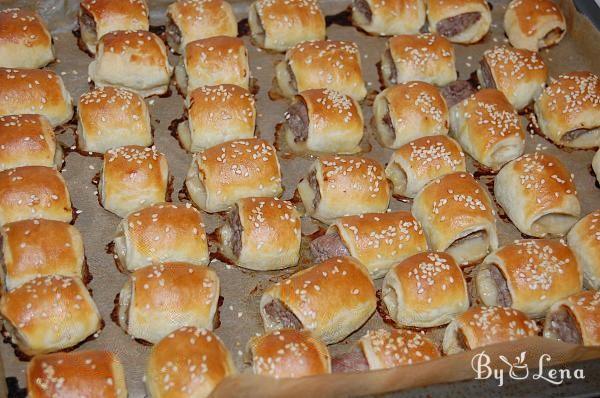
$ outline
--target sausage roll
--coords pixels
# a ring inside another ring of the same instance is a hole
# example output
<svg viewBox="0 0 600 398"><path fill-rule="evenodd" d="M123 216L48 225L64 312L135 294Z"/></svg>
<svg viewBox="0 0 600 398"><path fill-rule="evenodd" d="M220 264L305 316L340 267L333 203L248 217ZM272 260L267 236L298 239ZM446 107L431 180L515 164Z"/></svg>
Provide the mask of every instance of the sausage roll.
<svg viewBox="0 0 600 398"><path fill-rule="evenodd" d="M167 42L173 51L182 54L187 44L193 41L218 36L227 36L234 37L238 36L237 22L231 6L227 1L219 0L177 0L168 6L167 11L167 15L166 36Z"/></svg>
<svg viewBox="0 0 600 398"><path fill-rule="evenodd" d="M531 154L526 154L512 161L502 168L495 178L494 191L498 203L504 210L509 218L522 233L533 237L564 236L578 219L580 214L580 205L573 177L558 158L551 155L538 152Z"/></svg>
<svg viewBox="0 0 600 398"><path fill-rule="evenodd" d="M192 201L203 210L210 213L227 210L233 206L238 200L249 197L259 197L263 196L276 197L282 193L281 176L280 167L275 148L265 140L257 139L243 139L223 143L207 149L195 155L185 181L185 186Z"/></svg>
<svg viewBox="0 0 600 398"><path fill-rule="evenodd" d="M155 147L147 148L139 146L125 146L107 151L104 157L103 166L99 184L99 197L101 205L107 210L121 217L155 203L162 202L166 199L169 181L169 172L166 157L155 149Z"/></svg>
<svg viewBox="0 0 600 398"><path fill-rule="evenodd" d="M145 0L131 0L125 1L103 0L81 0L78 16L78 20L81 37L83 43L91 54L96 54L96 46L99 40L106 34L113 31L134 30L143 30L145 31L149 29L149 14L148 7Z"/></svg>
<svg viewBox="0 0 600 398"><path fill-rule="evenodd" d="M52 168L40 166L26 166L0 172L0 226L12 222L30 219L46 219L67 222L71 222L73 215L70 197L65 181L60 173Z"/></svg>
<svg viewBox="0 0 600 398"><path fill-rule="evenodd" d="M548 78L548 69L543 60L536 52L523 49L516 49L506 45L501 45L485 51L477 69L478 80L482 87L498 89L503 93L514 108L521 110L525 108L539 96Z"/></svg>
<svg viewBox="0 0 600 398"><path fill-rule="evenodd" d="M441 357L440 351L432 341L420 333L406 329L394 329L390 330L378 329L368 331L358 342L351 351L338 355L332 359L332 372L337 373L356 372L385 369L427 361Z"/></svg>
<svg viewBox="0 0 600 398"><path fill-rule="evenodd" d="M95 303L81 280L76 278L54 275L34 279L17 288L3 294L0 300L0 310L13 343L17 344L20 350L27 355L33 355L61 350L78 344L99 330L102 325L102 320Z"/></svg>
<svg viewBox="0 0 600 398"><path fill-rule="evenodd" d="M196 152L231 140L252 138L255 134L256 112L254 97L244 88L234 85L225 84L216 86L205 86L192 91L188 99L189 104L187 111L187 120L178 125L177 132L179 140L184 148L191 152Z"/></svg>
<svg viewBox="0 0 600 398"><path fill-rule="evenodd" d="M442 135L418 138L402 146L393 153L385 170L386 175L393 185L393 194L413 198L429 182L444 175L456 172L466 172L465 156L459 144L450 137Z"/></svg>
<svg viewBox="0 0 600 398"><path fill-rule="evenodd" d="M498 170L506 163L522 155L525 145L525 134L521 127L519 116L515 110L502 92L495 89L482 89L452 108L450 112L450 122L452 134L468 154L481 164L494 170Z"/></svg>
<svg viewBox="0 0 600 398"><path fill-rule="evenodd" d="M351 154L360 151L360 143L364 135L363 117L361 109L357 102L350 97L330 89L313 89L304 91L297 95L285 115L285 121L283 125L283 132L286 142L293 151L300 152L322 152Z"/></svg>
<svg viewBox="0 0 600 398"><path fill-rule="evenodd" d="M135 271L120 292L118 305L119 325L132 337L152 343L156 343L172 332L183 326L194 326L212 330L218 303L220 287L219 279L215 271L211 268L183 263L164 263L159 265L145 267Z"/></svg>
<svg viewBox="0 0 600 398"><path fill-rule="evenodd" d="M53 127L60 125L70 120L73 116L73 106L72 99L61 78L54 71L38 69L12 69L0 68L0 106L0 116L24 114L37 114L45 116Z"/></svg>
<svg viewBox="0 0 600 398"><path fill-rule="evenodd" d="M324 40L326 35L325 18L321 11L317 0L258 0L250 5L248 20L253 41L259 46L268 49L282 52L299 43L307 41Z"/></svg>
<svg viewBox="0 0 600 398"><path fill-rule="evenodd" d="M242 40L236 37L220 36L190 42L186 47L185 52L175 70L175 75L178 87L184 95L202 86L210 86L224 84L233 84L248 90L250 83L250 73L248 61L248 52Z"/></svg>
<svg viewBox="0 0 600 398"><path fill-rule="evenodd" d="M264 335L252 337L249 341L247 346L254 374L268 376L276 378L294 378L331 373L331 359L326 345L313 337L309 332L290 329L274 330Z"/></svg>
<svg viewBox="0 0 600 398"><path fill-rule="evenodd" d="M399 211L386 213L370 213L339 218L328 229L325 235L315 239L310 244L311 253L315 262L322 262L330 258L338 256L352 256L361 262L368 270L372 278L382 278L393 265L414 254L427 250L427 244L421 226L408 211Z"/></svg>
<svg viewBox="0 0 600 398"><path fill-rule="evenodd" d="M366 87L362 75L361 59L358 47L354 42L323 40L303 42L291 48L286 52L285 59L277 64L275 73L278 87L282 94L288 98L292 98L295 94L310 89L329 88L349 96L358 101L364 99L367 93Z"/></svg>
<svg viewBox="0 0 600 398"><path fill-rule="evenodd" d="M569 246L575 255L581 270L583 274L585 286L595 289L600 289L600 210L596 210L581 219L572 227L567 236L567 241Z"/></svg>
<svg viewBox="0 0 600 398"><path fill-rule="evenodd" d="M449 127L448 109L445 101L436 87L424 82L415 81L395 85L384 90L376 96L373 107L373 112L377 136L384 146L390 148L398 148L415 139L426 136L447 135Z"/></svg>
<svg viewBox="0 0 600 398"><path fill-rule="evenodd" d="M161 39L154 33L138 30L136 31L121 31L111 32L101 37L98 46L96 59L90 63L88 70L90 79L99 87L108 86L114 86L129 89L144 97L165 94L168 90L173 68L169 63L167 50L165 45Z"/></svg>
<svg viewBox="0 0 600 398"><path fill-rule="evenodd" d="M556 302L550 309L546 317L544 325L544 337L548 338L557 339L569 343L587 346L600 346L600 292L596 291L583 291Z"/></svg>
<svg viewBox="0 0 600 398"><path fill-rule="evenodd" d="M235 365L229 352L218 336L207 330L194 327L183 327L173 332L156 344L151 350L146 367L145 376L145 382L148 393L151 398L177 398L184 397L207 398L222 380L226 377L236 373Z"/></svg>
<svg viewBox="0 0 600 398"><path fill-rule="evenodd" d="M209 261L207 238L201 213L189 204L183 204L157 203L130 214L119 223L116 236L113 241L115 253L122 268L131 271L150 265L163 262L185 262L196 265L208 265Z"/></svg>
<svg viewBox="0 0 600 398"><path fill-rule="evenodd" d="M505 307L511 307L521 311L534 318L542 317L553 303L582 290L582 276L575 255L566 245L561 242L544 239L526 239L504 246L487 256L482 263L477 267L475 280L478 294L484 304L490 306L499 305Z"/></svg>
<svg viewBox="0 0 600 398"><path fill-rule="evenodd" d="M114 149L126 145L133 145L148 146L152 144L153 138L149 112L146 104L142 97L133 92L119 88L111 87L101 87L84 94L80 97L77 109L78 117L77 142L78 148L84 152L104 153L110 149Z"/></svg>
<svg viewBox="0 0 600 398"><path fill-rule="evenodd" d="M371 34L386 36L406 34L414 34L418 33L425 23L426 13L424 0L353 0L352 5L352 18L353 24Z"/></svg>
<svg viewBox="0 0 600 398"><path fill-rule="evenodd" d="M314 161L306 177L300 181L297 188L307 214L325 223L330 223L336 218L347 215L356 215L370 212L377 213L382 213L387 210L391 196L390 189L382 166L375 160L353 156L343 156L325 155Z"/></svg>
<svg viewBox="0 0 600 398"><path fill-rule="evenodd" d="M25 220L7 224L2 229L2 243L3 263L1 269L3 276L3 287L9 291L39 276L59 275L84 278L84 271L85 262L83 241L80 232L73 226L64 222L49 220Z"/></svg>
<svg viewBox="0 0 600 398"><path fill-rule="evenodd" d="M504 29L512 47L536 51L556 44L565 36L567 27L565 18L559 7L550 0L511 0L504 15Z"/></svg>
<svg viewBox="0 0 600 398"><path fill-rule="evenodd" d="M395 84L413 81L422 81L439 86L444 86L456 80L457 76L455 64L455 55L453 46L447 39L437 34L429 33L425 34L395 36L389 39L381 60L381 73L385 87Z"/></svg>
<svg viewBox="0 0 600 398"><path fill-rule="evenodd" d="M492 21L492 17L490 9L486 0L427 0L427 16L430 31L438 34L447 38L454 43L469 44L479 42L489 31Z"/></svg>
<svg viewBox="0 0 600 398"><path fill-rule="evenodd" d="M480 259L498 247L495 213L492 202L486 188L481 186L469 173L459 172L440 177L428 183L416 196L413 201L412 212L416 219L422 224L430 249L438 251L445 251L452 255L459 264L469 263Z"/></svg>
<svg viewBox="0 0 600 398"><path fill-rule="evenodd" d="M442 252L421 252L408 258L391 268L385 277L382 288L382 296L389 315L398 325L410 327L433 327L447 324L457 315L469 309L469 298L466 281L458 264L450 254Z"/></svg>
<svg viewBox="0 0 600 398"><path fill-rule="evenodd" d="M60 168L63 162L63 152L61 146L57 143L53 129L49 122L44 116L32 114L22 114L18 115L4 116L0 117L0 171L12 168L27 166L43 166L47 167Z"/></svg>
<svg viewBox="0 0 600 398"><path fill-rule="evenodd" d="M300 255L301 235L301 222L299 214L293 205L289 202L269 197L254 197L240 199L228 215L226 223L218 231L221 249L224 254L239 266L250 269L261 271L283 269L297 264Z"/></svg>
<svg viewBox="0 0 600 398"><path fill-rule="evenodd" d="M448 326L445 331L443 341L443 350L446 355L450 355L491 345L506 342L537 335L538 329L536 323L528 318L523 312L510 308L497 306L491 307L475 306L455 318Z"/></svg>
<svg viewBox="0 0 600 398"><path fill-rule="evenodd" d="M600 84L599 77L589 72L573 72L560 76L546 87L534 105L535 113L542 133L556 144L578 148L590 148L600 146Z"/></svg>
<svg viewBox="0 0 600 398"><path fill-rule="evenodd" d="M277 283L266 290L260 299L260 313L267 331L282 329L305 329L327 344L331 344L341 341L365 323L375 311L377 298L374 286L365 267L350 257L335 257L293 275L285 281Z"/></svg>
<svg viewBox="0 0 600 398"><path fill-rule="evenodd" d="M28 365L27 370L28 397L33 398L66 397L109 398L124 398L128 397L123 366L116 355L107 351L81 351L77 352L48 354L34 357Z"/></svg>
<svg viewBox="0 0 600 398"><path fill-rule="evenodd" d="M55 60L52 38L43 20L36 12L17 8L0 10L0 66L10 68L21 68L34 69L41 68Z"/></svg>

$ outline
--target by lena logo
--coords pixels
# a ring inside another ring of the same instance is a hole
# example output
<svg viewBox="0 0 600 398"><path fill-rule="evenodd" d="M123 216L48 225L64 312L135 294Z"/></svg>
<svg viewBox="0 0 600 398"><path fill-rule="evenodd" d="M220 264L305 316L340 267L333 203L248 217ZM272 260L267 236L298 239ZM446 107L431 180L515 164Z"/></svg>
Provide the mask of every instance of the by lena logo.
<svg viewBox="0 0 600 398"><path fill-rule="evenodd" d="M538 364L538 369L530 371L526 362L525 364L526 354L525 350L512 361L501 354L498 358L508 366L508 370L495 368L491 367L491 357L484 351L473 356L471 363L472 367L476 375L476 379L483 380L493 378L498 382L498 386L503 386L506 377L515 380L524 380L530 378L534 380L543 380L554 385L560 385L566 380L574 379L579 380L585 379L583 369L576 369L573 371L569 369L548 369L543 367L551 361L551 356L547 354L543 354L539 357Z"/></svg>

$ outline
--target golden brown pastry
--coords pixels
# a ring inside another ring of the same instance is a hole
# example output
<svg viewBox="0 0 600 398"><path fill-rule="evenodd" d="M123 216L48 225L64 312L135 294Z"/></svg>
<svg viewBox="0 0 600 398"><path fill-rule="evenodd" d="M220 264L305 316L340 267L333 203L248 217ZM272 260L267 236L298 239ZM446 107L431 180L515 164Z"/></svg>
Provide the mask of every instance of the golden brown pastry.
<svg viewBox="0 0 600 398"><path fill-rule="evenodd" d="M42 18L34 11L16 8L11 8L0 10L0 66L10 68L23 68L32 69L41 68L55 60L52 38Z"/></svg>
<svg viewBox="0 0 600 398"><path fill-rule="evenodd" d="M285 329L307 330L326 344L332 344L341 341L361 326L369 319L376 309L376 301L375 288L365 267L352 257L334 257L295 274L286 280L273 285L265 291L260 300L260 312L266 331Z"/></svg>
<svg viewBox="0 0 600 398"><path fill-rule="evenodd" d="M578 219L580 214L580 206L575 185L572 176L559 159L551 155L538 152L531 154L526 154L504 166L495 178L494 190L497 202L504 210L510 219L521 232L534 237L564 236Z"/></svg>
<svg viewBox="0 0 600 398"><path fill-rule="evenodd" d="M542 317L553 303L580 291L582 287L582 274L579 269L575 255L564 243L545 239L526 239L504 246L487 256L482 263L477 267L475 280L479 296L485 305L492 306L497 305L514 308L521 311L534 318Z"/></svg>
<svg viewBox="0 0 600 398"><path fill-rule="evenodd" d="M32 398L67 397L106 398L124 398L128 396L123 366L116 355L107 351L81 351L77 352L48 354L34 357L27 367L27 378L28 396Z"/></svg>
<svg viewBox="0 0 600 398"><path fill-rule="evenodd" d="M547 315L544 325L544 337L553 339L557 339L567 343L577 344L587 346L600 346L600 292L596 291L582 291L557 302L552 306Z"/></svg>
<svg viewBox="0 0 600 398"><path fill-rule="evenodd" d="M148 146L152 144L153 138L149 112L147 106L142 97L131 91L114 87L94 88L80 97L77 109L78 116L77 143L79 149L84 152L104 153L108 150L128 145Z"/></svg>
<svg viewBox="0 0 600 398"><path fill-rule="evenodd" d="M504 28L511 45L514 47L535 51L557 44L564 36L567 28L565 18L559 7L552 0L512 0L509 4L504 16Z"/></svg>
<svg viewBox="0 0 600 398"><path fill-rule="evenodd" d="M253 41L259 46L263 48L282 52L299 43L307 41L325 40L326 31L325 18L321 11L317 0L258 0L250 5L248 20Z"/></svg>
<svg viewBox="0 0 600 398"><path fill-rule="evenodd" d="M584 286L598 290L600 286L600 210L595 210L582 218L572 227L567 236L567 241L569 246L575 255L584 278Z"/></svg>
<svg viewBox="0 0 600 398"><path fill-rule="evenodd" d="M27 166L42 166L58 168L63 164L63 152L61 146L57 143L54 132L51 125L44 116L31 114L23 114L19 115L4 116L0 117L0 171L12 168Z"/></svg>
<svg viewBox="0 0 600 398"><path fill-rule="evenodd" d="M425 4L425 0L353 0L352 5L352 18L353 24L371 34L389 36L389 35L412 34L418 33L425 23L426 13Z"/></svg>
<svg viewBox="0 0 600 398"><path fill-rule="evenodd" d="M3 262L1 271L3 275L3 287L7 290L13 289L33 279L43 276L60 275L72 277L84 278L86 272L83 241L80 232L73 226L63 222L50 220L38 219L19 221L7 224L2 229L2 244Z"/></svg>
<svg viewBox="0 0 600 398"><path fill-rule="evenodd" d="M427 0L427 16L430 31L438 34L447 38L454 43L469 44L479 42L488 32L491 26L492 18L490 9L486 0Z"/></svg>

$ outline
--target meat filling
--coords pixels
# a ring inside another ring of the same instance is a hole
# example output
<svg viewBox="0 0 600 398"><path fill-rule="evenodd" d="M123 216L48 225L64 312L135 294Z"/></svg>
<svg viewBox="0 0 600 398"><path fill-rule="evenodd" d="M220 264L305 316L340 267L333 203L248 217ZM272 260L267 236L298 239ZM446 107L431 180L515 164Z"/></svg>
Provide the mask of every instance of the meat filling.
<svg viewBox="0 0 600 398"><path fill-rule="evenodd" d="M496 88L496 85L489 65L485 58L480 62L481 73L483 82L480 82L484 87L489 88Z"/></svg>
<svg viewBox="0 0 600 398"><path fill-rule="evenodd" d="M289 107L288 111L287 124L290 130L294 136L294 142L304 142L308 139L309 125L309 119L307 107L303 100L300 100Z"/></svg>
<svg viewBox="0 0 600 398"><path fill-rule="evenodd" d="M478 22L481 18L481 12L468 12L461 14L457 15L444 19L440 21L436 24L437 32L441 35L447 37L452 37L457 35L463 32Z"/></svg>
<svg viewBox="0 0 600 398"><path fill-rule="evenodd" d="M501 270L496 266L491 266L489 269L490 275L497 289L497 304L501 306L508 307L512 306L512 299L511 294L509 290L507 282Z"/></svg>
<svg viewBox="0 0 600 398"><path fill-rule="evenodd" d="M460 347L463 351L467 351L471 349L468 343L467 339L462 330L463 329L458 328L456 331L456 340L459 348Z"/></svg>
<svg viewBox="0 0 600 398"><path fill-rule="evenodd" d="M458 80L449 84L441 89L441 93L445 100L449 108L459 103L470 96L475 93L475 89L472 84L468 81L464 80Z"/></svg>
<svg viewBox="0 0 600 398"><path fill-rule="evenodd" d="M561 340L568 343L579 344L583 343L582 337L579 328L578 323L569 308L562 305L558 310L552 313L549 320L551 331Z"/></svg>
<svg viewBox="0 0 600 398"><path fill-rule="evenodd" d="M388 133L390 140L391 141L395 141L396 137L396 133L393 124L390 113L388 107L388 109L384 116L382 120L384 124L388 127Z"/></svg>
<svg viewBox="0 0 600 398"><path fill-rule="evenodd" d="M562 140L564 141L571 142L577 140L577 139L595 129L596 128L591 128L593 129L575 129L570 131L564 135L563 134Z"/></svg>
<svg viewBox="0 0 600 398"><path fill-rule="evenodd" d="M79 23L82 36L90 36L97 37L96 27L96 23L93 17L87 12L83 11L79 16Z"/></svg>
<svg viewBox="0 0 600 398"><path fill-rule="evenodd" d="M359 13L362 14L365 19L368 23L371 23L373 14L371 9L367 1L365 0L354 0L353 5L354 9Z"/></svg>
<svg viewBox="0 0 600 398"><path fill-rule="evenodd" d="M369 367L368 362L364 354L361 349L357 348L351 351L337 356L332 358L331 364L333 373L342 373L355 372L368 371Z"/></svg>
<svg viewBox="0 0 600 398"><path fill-rule="evenodd" d="M287 68L289 76L289 81L290 85L293 89L293 90L297 91L297 82L292 68L289 62L287 64Z"/></svg>
<svg viewBox="0 0 600 398"><path fill-rule="evenodd" d="M348 256L350 255L349 251L343 242L337 231L335 232L326 234L312 241L310 244L311 253L315 262L319 263L333 257L342 256Z"/></svg>
<svg viewBox="0 0 600 398"><path fill-rule="evenodd" d="M298 318L279 300L273 299L272 301L265 305L264 310L265 312L272 322L277 323L280 328L293 329L300 330L303 328L302 324Z"/></svg>
<svg viewBox="0 0 600 398"><path fill-rule="evenodd" d="M316 174L316 170L313 170L308 176L308 183L314 193L313 204L314 209L316 209L317 208L319 204L321 199L321 195L319 187L319 185Z"/></svg>
<svg viewBox="0 0 600 398"><path fill-rule="evenodd" d="M166 27L166 35L167 41L170 47L174 49L178 49L181 44L182 39L182 35L180 30L178 26L174 22L170 17Z"/></svg>
<svg viewBox="0 0 600 398"><path fill-rule="evenodd" d="M389 79L390 83L395 84L397 83L398 75L396 67L390 50L388 48L385 53L386 60L389 66Z"/></svg>
<svg viewBox="0 0 600 398"><path fill-rule="evenodd" d="M243 229L240 218L239 210L236 206L229 214L228 218L229 218L228 222L231 229L231 249L233 254L237 259L240 256L242 248L242 235Z"/></svg>

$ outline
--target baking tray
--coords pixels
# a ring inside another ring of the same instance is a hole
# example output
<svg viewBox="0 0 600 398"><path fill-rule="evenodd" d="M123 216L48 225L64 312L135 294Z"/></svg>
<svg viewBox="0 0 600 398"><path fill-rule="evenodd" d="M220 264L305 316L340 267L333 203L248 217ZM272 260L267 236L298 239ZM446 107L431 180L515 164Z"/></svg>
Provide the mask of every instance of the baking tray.
<svg viewBox="0 0 600 398"><path fill-rule="evenodd" d="M242 376L226 380L216 392L217 396L266 396L315 394L336 396L380 393L396 389L473 378L469 353L407 368L356 375L335 375L277 382L250 375L248 366L244 361L245 344L251 336L263 331L258 309L260 296L266 287L309 265L311 260L304 255L297 267L277 272L253 272L230 266L215 259L210 263L221 279L220 327L215 330L229 349ZM89 285L106 325L96 338L80 346L76 350L101 349L114 351L124 364L130 397L145 396L143 373L150 348L133 340L111 318L115 298L128 277L119 272L107 248L121 219L98 206L96 185L92 182L101 168L101 159L67 150L63 172L75 207L81 212L74 224L82 232L87 260L93 279ZM1 8L16 6L37 9L48 22L53 33L58 60L48 67L61 75L74 100L89 89L87 68L92 59L78 48L74 33L78 0L42 1L6 0L0 3ZM369 95L362 105L369 151L362 155L386 163L392 152L377 143L370 123L372 98L381 90L376 66L384 49L386 39L367 35L349 25L346 11L350 1L322 1L321 6L328 19L327 36L331 39L355 41L360 47L364 75ZM567 17L569 32L560 45L540 53L549 67L551 76L574 70L589 70L600 75L600 35L587 20L576 12L570 1L563 1L561 5ZM184 101L172 83L170 96L148 98L156 147L166 155L174 182L173 202L187 199L179 195L191 158L172 135L173 128L184 112ZM248 48L252 75L257 81L257 133L261 137L274 143L276 126L282 121L287 105L285 100L271 100L269 93L273 86L274 67L285 55L261 50L254 46L246 34L243 38ZM600 190L595 184L590 165L594 152L586 150L561 150L542 137L530 132L527 136L526 152L544 150L559 157L574 174L584 215L600 205ZM459 79L468 79L475 70L484 50L506 41L501 21L508 1L492 1L493 22L491 31L482 42L468 46L455 45ZM536 338L497 349L518 353L522 349L554 352L554 361L561 362L600 356L600 350L577 348ZM292 199L297 184L306 172L312 160L308 157L280 156L285 191L282 198ZM0 348L7 376L24 388L26 363L16 357L11 346L5 342ZM344 341L329 347L332 355L345 351L369 329L388 327L377 312L362 328ZM501 246L522 236L511 223L498 219L498 229ZM170 1L150 1L153 30L160 32L166 6ZM68 148L74 145L74 123L58 128L58 140ZM247 2L232 2L242 30L246 32ZM222 216L203 214L209 234L222 222ZM489 187L492 176L479 172L469 159L468 168L485 185ZM309 235L320 228L306 217L303 221L303 234ZM410 204L393 199L390 205L391 210L410 210ZM439 342L444 329L438 328L428 333ZM527 128L528 120L525 114L522 118L523 128ZM174 66L179 58L171 54L170 61ZM376 282L377 289L381 288L381 279Z"/></svg>

